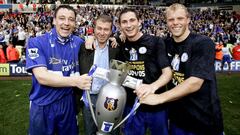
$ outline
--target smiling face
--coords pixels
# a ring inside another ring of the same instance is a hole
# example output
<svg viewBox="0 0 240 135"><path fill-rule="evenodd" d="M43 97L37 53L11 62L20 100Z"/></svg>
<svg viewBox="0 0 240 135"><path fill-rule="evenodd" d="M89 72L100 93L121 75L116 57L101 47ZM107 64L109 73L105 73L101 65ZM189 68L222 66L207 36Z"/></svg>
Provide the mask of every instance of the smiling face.
<svg viewBox="0 0 240 135"><path fill-rule="evenodd" d="M74 11L70 10L66 8L62 8L58 10L55 17L53 21L54 26L55 25L57 33L61 36L63 37L67 37L74 31L76 22L75 21L76 19Z"/></svg>
<svg viewBox="0 0 240 135"><path fill-rule="evenodd" d="M183 8L179 6L178 7L170 8L167 9L166 14L167 25L169 30L172 34L173 37L175 41L180 42L186 39L190 32L189 28L190 18L188 15L188 12Z"/></svg>
<svg viewBox="0 0 240 135"><path fill-rule="evenodd" d="M98 20L97 19L95 28L94 30L95 36L100 46L102 45L104 46L110 36L112 32L112 22L108 22L100 20Z"/></svg>
<svg viewBox="0 0 240 135"><path fill-rule="evenodd" d="M136 14L133 12L129 11L127 12L126 12L120 15L120 26L122 31L125 35L130 41L135 41L139 39L141 37L142 33L141 34L139 26L141 25L141 23L139 19L138 19Z"/></svg>

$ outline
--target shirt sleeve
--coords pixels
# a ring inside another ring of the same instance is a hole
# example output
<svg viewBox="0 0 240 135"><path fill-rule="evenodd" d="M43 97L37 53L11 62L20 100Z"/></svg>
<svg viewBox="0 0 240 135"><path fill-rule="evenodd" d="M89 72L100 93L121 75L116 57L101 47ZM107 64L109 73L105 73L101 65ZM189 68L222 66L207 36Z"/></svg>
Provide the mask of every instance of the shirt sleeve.
<svg viewBox="0 0 240 135"><path fill-rule="evenodd" d="M162 38L158 37L157 40L157 49L156 47L157 52L157 56L158 60L157 61L160 68L162 69L166 67L170 66L169 60L167 56L166 50L166 46Z"/></svg>
<svg viewBox="0 0 240 135"><path fill-rule="evenodd" d="M38 67L47 67L47 63L45 53L44 55L43 50L41 46L41 40L42 40L44 39L36 38L30 38L28 42L28 45L26 51L26 67L27 71L31 73L33 68ZM46 47L45 49L47 49Z"/></svg>
<svg viewBox="0 0 240 135"><path fill-rule="evenodd" d="M215 72L214 66L215 50L215 46L213 42L210 38L206 37L205 37L200 40L197 41L196 44L193 45L192 55L192 59L190 76L194 76L199 78L211 80L214 77L212 77Z"/></svg>

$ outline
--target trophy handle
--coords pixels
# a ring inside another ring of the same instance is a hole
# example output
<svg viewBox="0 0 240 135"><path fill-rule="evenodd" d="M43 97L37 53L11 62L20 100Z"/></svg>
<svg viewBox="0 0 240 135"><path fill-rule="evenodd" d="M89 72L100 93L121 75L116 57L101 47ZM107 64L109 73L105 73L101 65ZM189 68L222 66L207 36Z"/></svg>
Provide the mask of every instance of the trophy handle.
<svg viewBox="0 0 240 135"><path fill-rule="evenodd" d="M90 92L88 91L86 91L88 103L89 103L89 106L92 117L96 126L98 127L98 126L95 115L93 108L93 105L91 101Z"/></svg>
<svg viewBox="0 0 240 135"><path fill-rule="evenodd" d="M136 87L140 85L141 83L142 85L142 81L141 79L137 79L128 75L127 75L125 79L126 80L124 80L122 85L126 87L133 88L131 89L136 89ZM128 115L126 115L124 119L118 124L115 126L113 130L117 129L117 128L125 122L129 117L133 115L135 111L139 108L140 104L139 100L136 96L135 101L135 102L132 109L131 110Z"/></svg>
<svg viewBox="0 0 240 135"><path fill-rule="evenodd" d="M121 125L131 116L132 116L135 111L139 108L140 104L140 103L137 97L136 96L135 102L132 109L131 110L128 115L127 114L124 118L120 123L115 126L113 130L117 129L120 125Z"/></svg>
<svg viewBox="0 0 240 135"><path fill-rule="evenodd" d="M98 126L94 112L93 107L93 105L91 101L90 92L89 90L86 90L84 91L86 95L85 96L83 95L84 100L83 100L86 105L90 108L90 111L95 124L97 125L95 126ZM89 74L88 72L88 76L92 76L95 71L96 71L97 67L98 66L94 64L90 69ZM86 99L86 97L87 98L87 102ZM86 101L86 104L85 102Z"/></svg>

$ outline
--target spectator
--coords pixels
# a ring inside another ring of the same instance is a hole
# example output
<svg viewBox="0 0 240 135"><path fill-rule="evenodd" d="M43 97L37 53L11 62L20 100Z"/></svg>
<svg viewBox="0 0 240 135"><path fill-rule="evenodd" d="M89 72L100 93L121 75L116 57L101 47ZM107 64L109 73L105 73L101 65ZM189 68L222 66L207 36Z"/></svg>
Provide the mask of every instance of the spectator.
<svg viewBox="0 0 240 135"><path fill-rule="evenodd" d="M3 52L3 47L4 46L0 45L0 63L6 63L7 62L4 51Z"/></svg>
<svg viewBox="0 0 240 135"><path fill-rule="evenodd" d="M6 53L7 55L7 59L9 63L18 63L19 61L20 56L19 58L20 55L19 52L11 42L9 42L6 52L8 53Z"/></svg>
<svg viewBox="0 0 240 135"><path fill-rule="evenodd" d="M0 44L4 46L5 44L5 36L4 32L2 28L0 28Z"/></svg>
<svg viewBox="0 0 240 135"><path fill-rule="evenodd" d="M18 45L18 32L15 28L13 31L13 35L11 40L11 44L15 45L14 46Z"/></svg>
<svg viewBox="0 0 240 135"><path fill-rule="evenodd" d="M222 71L226 62L227 62L228 67L228 71L232 70L231 69L231 57L232 57L230 52L230 48L227 47L227 44L224 44L224 47L222 49L223 56L222 63Z"/></svg>
<svg viewBox="0 0 240 135"><path fill-rule="evenodd" d="M5 35L3 31L2 32L0 27L0 45L2 45L2 49L4 54L5 54L5 58L6 56L6 51L7 45L5 41Z"/></svg>
<svg viewBox="0 0 240 135"><path fill-rule="evenodd" d="M223 44L220 40L220 42L217 42L215 46L215 60L222 61L223 56L222 47L223 49Z"/></svg>
<svg viewBox="0 0 240 135"><path fill-rule="evenodd" d="M21 26L18 31L19 31L18 34L18 44L16 45L19 45L23 47L25 46L26 34L23 28Z"/></svg>
<svg viewBox="0 0 240 135"><path fill-rule="evenodd" d="M5 37L5 41L4 39L6 46L8 44L11 36L10 35L9 31L7 29L4 33Z"/></svg>
<svg viewBox="0 0 240 135"><path fill-rule="evenodd" d="M192 8L191 11L193 13L192 17L193 19L189 27L193 31L200 34L211 36L214 42L218 42L227 38L231 44L235 44L239 36L240 28L239 15L234 11L222 11L215 9L208 8L205 10L196 8ZM53 16L53 11L46 6L39 4L37 8L38 13L32 13L27 15L24 13L16 12L10 13L6 12L1 19L0 24L2 27L2 31L9 30L10 35L10 39L14 45L18 45L18 37L14 33L18 33L17 28L21 27L24 29L32 29L31 34L29 35L37 36L41 35L45 32L48 32L50 27L45 27L48 23L52 24ZM139 14L142 21L142 32L145 33L158 36L165 37L169 34L168 30L166 28L166 21L164 21L164 15L163 17L164 8L159 7L143 6L132 6L131 8L135 9ZM91 6L88 5L84 6L77 6L78 13L78 17L76 29L76 35L80 35L82 37L93 34L93 28L87 29L88 25L92 27L94 23L93 19L101 14L107 14L115 18L113 20L118 20L117 16L122 9L121 5L117 8L108 7L100 6ZM120 31L118 28L116 30ZM6 40L6 34L5 37Z"/></svg>
<svg viewBox="0 0 240 135"><path fill-rule="evenodd" d="M237 44L233 47L232 54L234 60L240 60L240 42L237 42L239 43L235 43Z"/></svg>

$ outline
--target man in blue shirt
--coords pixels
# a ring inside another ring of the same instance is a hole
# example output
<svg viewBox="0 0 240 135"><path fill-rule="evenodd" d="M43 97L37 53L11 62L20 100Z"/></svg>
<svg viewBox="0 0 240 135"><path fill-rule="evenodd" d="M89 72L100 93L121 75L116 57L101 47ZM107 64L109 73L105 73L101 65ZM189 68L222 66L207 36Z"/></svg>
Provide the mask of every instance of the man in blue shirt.
<svg viewBox="0 0 240 135"><path fill-rule="evenodd" d="M79 73L78 52L80 47L83 43L83 40L76 36L72 35L72 33L75 27L76 12L71 6L65 5L61 5L56 9L53 22L55 26L49 33L39 37L29 39L28 46L26 52L27 59L26 63L27 71L33 73L32 80L32 88L30 94L30 122L29 135L52 135L56 134L61 135L78 135L78 129L76 117L75 104L73 97L73 87L77 87L86 90L90 89L91 83L91 77L84 75L80 76Z"/></svg>
<svg viewBox="0 0 240 135"><path fill-rule="evenodd" d="M112 59L118 59L119 61L120 55L120 50L118 47L113 49L109 43L109 38L112 33L112 27L113 21L111 17L106 15L100 15L96 20L96 24L94 30L94 35L95 39L94 44L96 45L95 50L87 50L84 45L80 47L79 58L79 63L81 71L80 72L81 74L88 73L89 70L93 64L94 64L101 68L108 69L109 69L109 60ZM91 114L89 106L85 105L83 107L84 131L85 129L84 135L96 135L97 129L93 120ZM98 78L94 78L93 81L90 93L91 99L94 109L95 109L96 102L97 100L98 94L102 86L103 86L108 82L106 81ZM119 131L117 131L112 134L116 134L115 135L119 133Z"/></svg>

